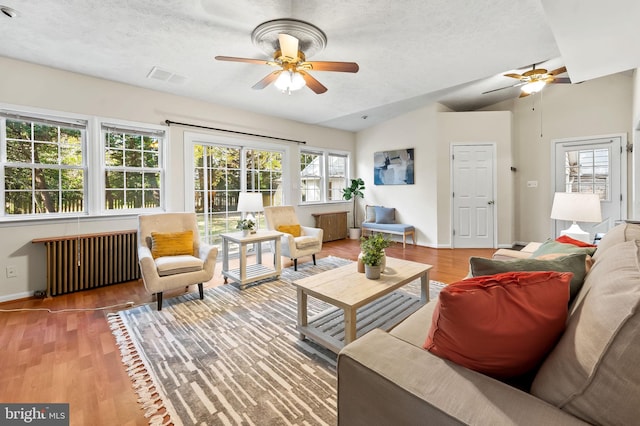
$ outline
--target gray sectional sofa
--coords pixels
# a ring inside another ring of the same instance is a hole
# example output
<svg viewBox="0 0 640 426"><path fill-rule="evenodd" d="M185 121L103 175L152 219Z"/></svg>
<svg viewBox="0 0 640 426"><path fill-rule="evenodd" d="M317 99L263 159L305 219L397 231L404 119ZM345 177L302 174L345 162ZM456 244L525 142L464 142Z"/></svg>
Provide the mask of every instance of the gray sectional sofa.
<svg viewBox="0 0 640 426"><path fill-rule="evenodd" d="M388 333L378 329L371 332L345 347L338 356L338 421L339 425L558 425L588 424L619 425L640 424L640 260L640 225L622 224L611 230L601 241L593 257L594 262L571 308L564 333L536 372L530 389L524 391L436 356L422 348L429 330L436 300L430 302Z"/></svg>

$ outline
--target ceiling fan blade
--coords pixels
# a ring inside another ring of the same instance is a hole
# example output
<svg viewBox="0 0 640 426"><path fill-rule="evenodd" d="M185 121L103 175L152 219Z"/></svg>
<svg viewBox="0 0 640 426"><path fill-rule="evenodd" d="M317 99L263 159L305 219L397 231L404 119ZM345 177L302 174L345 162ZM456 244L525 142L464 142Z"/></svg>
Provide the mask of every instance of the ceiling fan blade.
<svg viewBox="0 0 640 426"><path fill-rule="evenodd" d="M510 73L508 74L504 74L504 76L505 76L517 79L522 79L523 77L522 75L514 73Z"/></svg>
<svg viewBox="0 0 640 426"><path fill-rule="evenodd" d="M566 66L565 68L564 66L562 67L557 69L550 72L548 73L553 76L567 72Z"/></svg>
<svg viewBox="0 0 640 426"><path fill-rule="evenodd" d="M253 89L258 90L263 89L276 80L278 77L283 71L284 70L278 70L269 74L253 86L252 87Z"/></svg>
<svg viewBox="0 0 640 426"><path fill-rule="evenodd" d="M271 61L263 60L259 59L243 58L236 57L222 56L215 56L216 61L217 60L224 61L239 62L257 64L265 64L269 65Z"/></svg>
<svg viewBox="0 0 640 426"><path fill-rule="evenodd" d="M549 83L558 84L570 84L572 83L570 79L571 78L555 78Z"/></svg>
<svg viewBox="0 0 640 426"><path fill-rule="evenodd" d="M291 62L297 62L298 58L298 48L299 40L295 37L288 34L280 33L279 38L280 49L282 56L289 60Z"/></svg>
<svg viewBox="0 0 640 426"><path fill-rule="evenodd" d="M326 71L347 72L356 73L359 71L359 67L357 63L351 62L341 62L319 61L311 61L302 63L299 67L306 70L322 71Z"/></svg>
<svg viewBox="0 0 640 426"><path fill-rule="evenodd" d="M307 86L313 91L317 94L321 94L326 92L328 89L312 76L309 74L303 71L297 71L301 74L305 81Z"/></svg>
<svg viewBox="0 0 640 426"><path fill-rule="evenodd" d="M513 85L500 88L482 92L482 94L486 94L502 90L512 88L521 86L527 84L527 82L521 82Z"/></svg>

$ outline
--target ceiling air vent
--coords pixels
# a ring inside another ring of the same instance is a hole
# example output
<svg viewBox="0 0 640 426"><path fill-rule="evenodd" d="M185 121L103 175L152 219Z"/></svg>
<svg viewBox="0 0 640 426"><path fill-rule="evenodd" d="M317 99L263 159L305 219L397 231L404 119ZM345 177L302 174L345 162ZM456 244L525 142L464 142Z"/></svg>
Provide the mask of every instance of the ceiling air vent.
<svg viewBox="0 0 640 426"><path fill-rule="evenodd" d="M162 81L169 82L175 84L182 84L186 83L187 79L186 77L173 73L173 72L162 69L156 66L154 66L148 74L147 78L160 80Z"/></svg>

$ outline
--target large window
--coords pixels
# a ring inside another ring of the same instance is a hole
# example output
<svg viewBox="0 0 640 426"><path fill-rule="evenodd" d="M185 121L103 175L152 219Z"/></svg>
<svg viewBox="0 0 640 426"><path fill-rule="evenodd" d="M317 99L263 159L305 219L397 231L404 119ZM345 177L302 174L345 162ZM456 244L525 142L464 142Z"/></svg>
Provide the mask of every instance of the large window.
<svg viewBox="0 0 640 426"><path fill-rule="evenodd" d="M2 149L2 177L4 181L2 211L5 217L37 216L46 214L87 213L85 202L86 174L85 146L87 123L81 120L67 121L31 116L8 114L1 114L0 119L0 138Z"/></svg>
<svg viewBox="0 0 640 426"><path fill-rule="evenodd" d="M279 151L271 151L220 145L194 143L193 148L194 180L194 206L199 218L201 233L209 243L220 243L219 233L235 231L236 221L241 218L241 213L237 211L239 192L260 192L263 196L263 205L280 205L282 201L282 169L283 153ZM264 217L258 213L257 218L259 228L265 228Z"/></svg>
<svg viewBox="0 0 640 426"><path fill-rule="evenodd" d="M322 151L309 151L303 150L300 154L300 198L301 203L314 203L338 201L343 200L342 195L342 190L347 186L348 164L348 156L344 154Z"/></svg>
<svg viewBox="0 0 640 426"><path fill-rule="evenodd" d="M128 209L153 209L162 207L161 194L163 175L161 152L164 136L164 131L151 131L144 129L128 129L110 125L103 125L105 171L104 208L108 211Z"/></svg>
<svg viewBox="0 0 640 426"><path fill-rule="evenodd" d="M3 106L0 112L0 216L2 220L19 220L48 219L67 216L111 214L130 214L150 210L158 210L164 208L163 195L163 153L167 127L128 122L124 122L120 125L108 124L96 117L41 111L26 111Z"/></svg>

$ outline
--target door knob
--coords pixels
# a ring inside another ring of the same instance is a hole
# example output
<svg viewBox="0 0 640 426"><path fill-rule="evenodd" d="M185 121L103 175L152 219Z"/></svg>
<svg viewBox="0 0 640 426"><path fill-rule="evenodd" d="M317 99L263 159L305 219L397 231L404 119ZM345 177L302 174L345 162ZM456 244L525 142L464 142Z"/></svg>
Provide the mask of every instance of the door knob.
<svg viewBox="0 0 640 426"><path fill-rule="evenodd" d="M491 200L486 203L489 205L493 205L494 204L494 200Z"/></svg>

